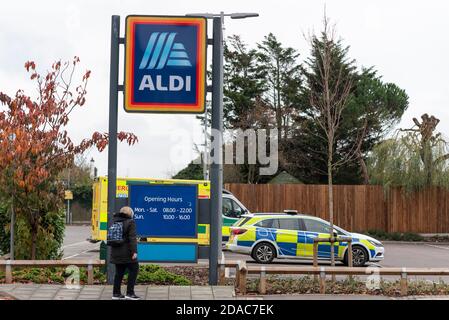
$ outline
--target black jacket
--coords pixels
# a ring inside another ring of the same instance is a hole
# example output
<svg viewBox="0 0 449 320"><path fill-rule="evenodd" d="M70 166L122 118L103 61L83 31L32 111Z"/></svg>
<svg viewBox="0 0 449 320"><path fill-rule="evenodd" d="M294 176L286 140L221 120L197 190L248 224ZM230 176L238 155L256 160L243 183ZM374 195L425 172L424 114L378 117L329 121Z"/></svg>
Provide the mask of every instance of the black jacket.
<svg viewBox="0 0 449 320"><path fill-rule="evenodd" d="M116 213L113 218L113 222L123 222L123 237L125 241L122 245L115 247L111 247L111 263L116 264L121 264L132 263L137 262L138 259L132 260L132 254L137 253L137 249L136 226L134 220L128 216L121 213Z"/></svg>

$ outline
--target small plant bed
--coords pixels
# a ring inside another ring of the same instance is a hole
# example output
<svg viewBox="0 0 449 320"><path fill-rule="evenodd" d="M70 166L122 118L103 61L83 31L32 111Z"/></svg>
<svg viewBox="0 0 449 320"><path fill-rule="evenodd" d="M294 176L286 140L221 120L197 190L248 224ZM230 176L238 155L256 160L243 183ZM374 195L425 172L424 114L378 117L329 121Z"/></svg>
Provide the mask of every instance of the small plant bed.
<svg viewBox="0 0 449 320"><path fill-rule="evenodd" d="M13 269L12 275L14 283L24 283L47 284L64 284L67 278L71 276L74 277L73 272L65 268L56 267L54 268L38 268L29 267L25 268L17 268ZM94 284L103 284L106 280L106 276L101 272L100 268L94 268ZM87 284L87 277L86 268L79 268L79 284ZM0 270L0 283L5 283L5 272Z"/></svg>
<svg viewBox="0 0 449 320"><path fill-rule="evenodd" d="M334 282L330 280L326 280L326 294L357 294L393 296L400 296L400 281L385 281L381 280L378 289L369 289L364 281L358 280L356 277L351 280L338 280ZM267 290L266 294L272 295L279 294L320 294L320 287L318 281L314 281L313 277L307 276L299 278L287 278L267 277ZM435 283L420 280L422 281L409 281L408 288L408 295L449 295L449 284L443 282ZM258 295L258 291L259 279L249 279L247 285L247 294Z"/></svg>
<svg viewBox="0 0 449 320"><path fill-rule="evenodd" d="M156 285L206 285L208 282L208 269L203 267L183 267L179 266L165 267L151 264L141 265L137 279L137 284ZM18 268L13 270L13 282L18 283L53 284L64 284L67 278L74 275L65 268ZM106 284L106 276L101 268L94 268L94 284ZM85 268L80 268L79 279L81 285L87 284L87 274ZM5 283L5 275L4 271L0 271L0 283ZM127 279L127 274L124 278L125 284Z"/></svg>
<svg viewBox="0 0 449 320"><path fill-rule="evenodd" d="M383 241L387 240L388 241L394 241L417 242L449 242L449 236L433 236L425 237L420 235L420 234L408 232L403 233L395 232L390 233L380 230L369 230L365 232L361 232L373 237L379 240Z"/></svg>

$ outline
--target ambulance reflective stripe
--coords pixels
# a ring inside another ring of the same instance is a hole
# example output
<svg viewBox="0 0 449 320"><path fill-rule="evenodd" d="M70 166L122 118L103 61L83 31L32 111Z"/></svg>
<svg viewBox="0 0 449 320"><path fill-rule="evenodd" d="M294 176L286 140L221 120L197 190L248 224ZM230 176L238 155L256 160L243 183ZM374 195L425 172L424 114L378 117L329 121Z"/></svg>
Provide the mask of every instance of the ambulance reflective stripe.
<svg viewBox="0 0 449 320"><path fill-rule="evenodd" d="M229 240L230 232L230 228L235 222L239 220L240 219L234 218L223 217L222 236L222 241L227 241Z"/></svg>

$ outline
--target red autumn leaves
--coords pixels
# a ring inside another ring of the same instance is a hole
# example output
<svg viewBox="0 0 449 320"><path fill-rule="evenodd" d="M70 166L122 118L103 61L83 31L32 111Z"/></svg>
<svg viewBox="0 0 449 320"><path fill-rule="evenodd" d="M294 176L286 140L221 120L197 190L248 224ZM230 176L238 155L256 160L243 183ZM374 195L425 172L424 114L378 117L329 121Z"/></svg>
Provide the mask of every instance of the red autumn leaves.
<svg viewBox="0 0 449 320"><path fill-rule="evenodd" d="M92 71L88 70L83 74L80 84L73 89L73 80L76 67L80 60L75 56L71 62L56 61L44 75L37 73L35 62L29 61L25 63L25 68L30 75L30 79L36 82L38 95L36 99L32 99L20 90L12 97L0 92L0 105L4 105L0 110L0 185L5 186L5 182L13 177L13 181L8 181L7 185L11 187L11 183L24 192L33 192L47 181L55 179L63 169L71 165L75 156L84 152L91 147L96 147L100 152L105 149L110 138L107 133L94 132L91 136L84 139L78 144L74 143L68 134L66 127L69 122L72 111L85 105L87 92L86 87ZM117 135L118 141L126 141L130 146L137 142L137 138L134 134L127 132L121 132Z"/></svg>

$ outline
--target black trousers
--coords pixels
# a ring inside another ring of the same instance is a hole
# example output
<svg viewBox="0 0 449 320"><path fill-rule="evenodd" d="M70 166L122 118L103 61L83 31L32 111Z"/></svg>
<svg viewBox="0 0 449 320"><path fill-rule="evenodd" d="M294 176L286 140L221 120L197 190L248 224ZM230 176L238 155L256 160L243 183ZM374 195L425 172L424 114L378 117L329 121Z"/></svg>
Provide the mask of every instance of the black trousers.
<svg viewBox="0 0 449 320"><path fill-rule="evenodd" d="M121 284L126 270L128 270L127 295L134 295L134 287L136 282L137 276L139 270L139 266L138 261L134 263L120 264L115 264L115 274L113 290L113 294L121 294Z"/></svg>

